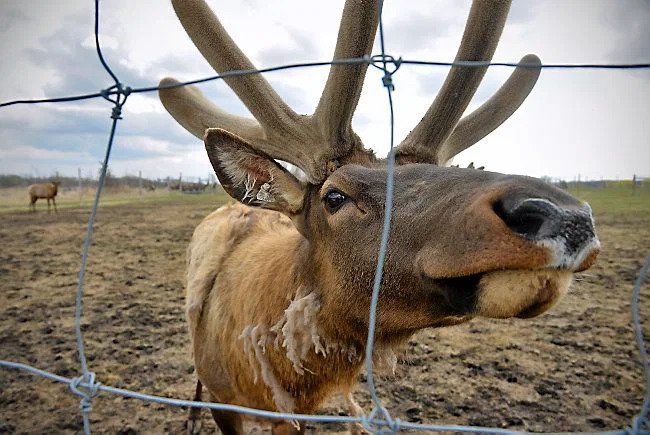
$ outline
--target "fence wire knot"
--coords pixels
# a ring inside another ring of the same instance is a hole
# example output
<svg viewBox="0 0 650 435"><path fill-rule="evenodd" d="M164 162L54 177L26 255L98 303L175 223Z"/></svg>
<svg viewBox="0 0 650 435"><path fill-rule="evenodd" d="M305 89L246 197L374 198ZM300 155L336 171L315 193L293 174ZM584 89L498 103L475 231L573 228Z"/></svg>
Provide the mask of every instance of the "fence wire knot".
<svg viewBox="0 0 650 435"><path fill-rule="evenodd" d="M113 119L122 119L121 116L121 106L117 105L113 107L111 117Z"/></svg>
<svg viewBox="0 0 650 435"><path fill-rule="evenodd" d="M81 397L80 404L80 408L83 413L89 413L92 409L91 402L94 397L98 394L101 383L95 381L95 372L88 372L88 373L73 379L72 380L69 385L70 390L76 395Z"/></svg>
<svg viewBox="0 0 650 435"><path fill-rule="evenodd" d="M393 91L395 87L392 81L392 76L400 67L402 63L402 58L400 57L396 59L393 56L384 54L378 54L370 57L370 61L371 65L383 71L384 73L382 80L383 85ZM393 66L392 70L388 68L388 64Z"/></svg>
<svg viewBox="0 0 650 435"><path fill-rule="evenodd" d="M108 88L104 89L100 91L101 96L106 100L114 104L112 111L111 118L114 119L121 119L121 113L122 107L126 101L128 97L132 92L132 88L128 86L123 86L121 82L117 82L116 84ZM115 94L115 99L110 97Z"/></svg>
<svg viewBox="0 0 650 435"><path fill-rule="evenodd" d="M373 434L394 433L398 432L401 427L401 423L400 419L393 419L386 408L380 405L376 405L371 412L371 413L362 417L361 422L364 428Z"/></svg>

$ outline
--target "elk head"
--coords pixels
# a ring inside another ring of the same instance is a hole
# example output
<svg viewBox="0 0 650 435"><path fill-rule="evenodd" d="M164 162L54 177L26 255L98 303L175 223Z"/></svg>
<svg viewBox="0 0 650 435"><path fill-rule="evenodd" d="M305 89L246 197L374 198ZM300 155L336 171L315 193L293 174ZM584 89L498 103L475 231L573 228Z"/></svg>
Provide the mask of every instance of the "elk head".
<svg viewBox="0 0 650 435"><path fill-rule="evenodd" d="M533 178L444 166L452 157L480 140L507 119L522 103L538 79L540 60L534 55L526 55L502 88L477 110L460 120L486 69L453 67L424 118L395 150L394 199L392 225L378 312L378 334L408 332L424 327L459 323L477 315L489 317L533 317L550 308L568 288L573 273L590 267L599 250L589 206L562 191ZM161 89L160 98L173 117L190 132L204 140L208 156L225 191L244 204L275 210L289 216L307 243L310 273L324 282L323 306L358 325L359 335L365 334L367 313L385 206L387 163L374 157L351 128L351 120L361 92L367 65L333 65L314 115L297 115L259 74L224 78L254 116L255 120L232 115L212 104L193 86ZM218 73L254 68L202 0L173 1L177 15L197 47ZM509 11L509 0L480 0L473 3L456 60L491 60ZM343 12L334 59L363 57L371 52L378 16L376 1L348 0ZM304 171L307 181L299 181L274 160L288 161ZM163 79L161 87L177 84L174 79Z"/></svg>

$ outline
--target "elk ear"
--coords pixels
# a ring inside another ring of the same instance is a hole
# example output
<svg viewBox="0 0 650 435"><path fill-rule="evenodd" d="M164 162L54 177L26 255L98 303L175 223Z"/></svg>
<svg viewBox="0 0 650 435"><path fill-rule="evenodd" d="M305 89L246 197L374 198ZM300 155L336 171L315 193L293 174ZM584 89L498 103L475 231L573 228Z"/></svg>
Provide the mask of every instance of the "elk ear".
<svg viewBox="0 0 650 435"><path fill-rule="evenodd" d="M216 128L211 128L206 130L204 138L205 145L210 161L221 184L225 191L231 196L244 204L271 209L293 216L301 212L303 206L305 191L300 182L290 173L271 157L260 151L254 149L243 139L222 129Z"/></svg>

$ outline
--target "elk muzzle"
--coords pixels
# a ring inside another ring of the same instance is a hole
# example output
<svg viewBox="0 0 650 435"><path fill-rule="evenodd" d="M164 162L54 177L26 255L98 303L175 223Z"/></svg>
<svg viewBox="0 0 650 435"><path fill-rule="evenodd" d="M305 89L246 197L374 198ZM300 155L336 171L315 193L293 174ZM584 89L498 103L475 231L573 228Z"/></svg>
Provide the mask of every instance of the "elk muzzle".
<svg viewBox="0 0 650 435"><path fill-rule="evenodd" d="M528 198L521 200L507 198L494 204L494 211L506 224L513 232L548 249L551 260L547 267L563 268L575 271L581 271L589 268L594 261L599 249L599 242L596 236L590 205L585 204L575 209L565 209L546 199L538 198Z"/></svg>
<svg viewBox="0 0 650 435"><path fill-rule="evenodd" d="M527 318L541 314L555 304L568 290L574 273L589 268L598 256L600 245L595 232L590 205L560 197L555 201L550 194L543 198L524 194L493 192L480 195L467 209L463 229L469 233L464 242L452 247L444 242L432 244L439 251L445 249L445 255L432 255L431 247L420 253L419 266L428 281L453 313L496 318L520 317ZM463 260L453 267L440 261L440 258Z"/></svg>

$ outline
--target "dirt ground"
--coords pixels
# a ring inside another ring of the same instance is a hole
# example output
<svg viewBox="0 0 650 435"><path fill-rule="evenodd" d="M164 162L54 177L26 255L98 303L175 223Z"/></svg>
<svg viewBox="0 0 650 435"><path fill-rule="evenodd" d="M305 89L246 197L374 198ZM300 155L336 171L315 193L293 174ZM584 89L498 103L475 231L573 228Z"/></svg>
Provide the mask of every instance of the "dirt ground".
<svg viewBox="0 0 650 435"><path fill-rule="evenodd" d="M628 427L642 402L643 380L630 320L629 307L631 288L650 245L650 213L629 213L624 216L597 214L598 231L604 248L596 266L579 276L569 295L552 311L536 319L500 321L478 320L459 327L425 331L412 338L394 376L378 380L382 399L393 417L412 422L468 424L534 431L598 431ZM183 312L183 280L185 248L195 225L216 206L216 200L210 199L194 204L135 204L100 208L87 273L83 325L90 368L104 384L163 396L191 399L195 380L189 355ZM82 242L89 211L67 209L52 215L20 213L0 215L0 359L27 363L70 378L80 375L73 329L74 297ZM79 400L64 386L14 370L0 369L0 433L80 433ZM118 397L103 393L94 400L90 419L94 433L184 433L186 410ZM343 425L309 425L310 432L345 431ZM345 414L343 403L334 400L322 413ZM370 404L361 382L356 395L366 410ZM202 418L208 433L216 430L206 410ZM641 310L645 319L650 319L650 308Z"/></svg>

